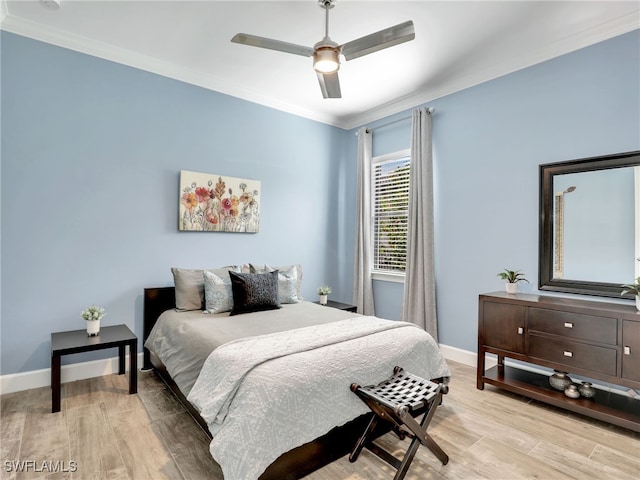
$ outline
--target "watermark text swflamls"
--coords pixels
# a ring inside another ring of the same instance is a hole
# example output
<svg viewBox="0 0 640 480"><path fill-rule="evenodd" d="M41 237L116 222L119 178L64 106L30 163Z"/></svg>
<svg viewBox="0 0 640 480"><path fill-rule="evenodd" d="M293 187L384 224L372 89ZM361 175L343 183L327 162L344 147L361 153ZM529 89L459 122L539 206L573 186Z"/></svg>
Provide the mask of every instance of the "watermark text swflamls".
<svg viewBox="0 0 640 480"><path fill-rule="evenodd" d="M57 460L53 461L47 460L40 461L30 460L8 460L4 462L4 469L6 473L19 472L32 472L61 473L76 472L78 468L76 461L65 461Z"/></svg>

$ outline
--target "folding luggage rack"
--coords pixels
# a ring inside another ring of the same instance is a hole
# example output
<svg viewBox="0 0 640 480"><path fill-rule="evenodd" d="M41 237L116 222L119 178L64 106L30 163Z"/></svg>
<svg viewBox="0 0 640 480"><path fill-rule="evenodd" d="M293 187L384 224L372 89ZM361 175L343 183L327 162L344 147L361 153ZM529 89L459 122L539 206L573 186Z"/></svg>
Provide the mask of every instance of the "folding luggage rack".
<svg viewBox="0 0 640 480"><path fill-rule="evenodd" d="M402 480L406 473L421 443L427 448L445 465L449 462L449 457L432 438L426 431L435 413L437 406L441 403L443 391L443 385L423 379L396 366L392 377L376 385L362 387L355 383L351 385L351 389L373 412L371 420L355 446L349 458L350 462L355 462L364 447L366 447L397 470L394 480ZM398 460L396 457L369 440L379 420L392 423L393 429L402 440L408 435L413 438L402 460ZM425 412L422 420L419 424L414 417L419 416L421 412Z"/></svg>

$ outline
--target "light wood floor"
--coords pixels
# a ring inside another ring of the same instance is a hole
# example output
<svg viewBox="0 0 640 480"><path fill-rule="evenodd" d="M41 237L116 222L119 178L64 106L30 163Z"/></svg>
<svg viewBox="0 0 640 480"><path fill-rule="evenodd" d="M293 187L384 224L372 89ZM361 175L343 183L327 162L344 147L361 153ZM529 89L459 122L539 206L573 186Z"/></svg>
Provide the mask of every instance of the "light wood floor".
<svg viewBox="0 0 640 480"><path fill-rule="evenodd" d="M50 391L48 387L3 395L1 399L1 478L14 480L32 478L67 479L202 479L223 480L221 470L209 455L207 438L154 374L141 372L139 376L139 394L129 396L126 376L113 375L63 384L62 412L51 414ZM449 465L442 466L428 450L421 447L406 476L406 480L447 479L603 479L630 480L640 478L640 435L559 410L489 387L482 391L475 389L475 369L450 361L453 373L450 390L431 425L430 432L450 457ZM308 476L307 480L391 480L394 474L387 465L365 449L357 463L351 464L346 457ZM31 461L41 472L11 472L6 461ZM77 468L76 472L52 473L42 466L45 461L72 470L72 460ZM406 445L390 433L383 439L386 446L398 450Z"/></svg>

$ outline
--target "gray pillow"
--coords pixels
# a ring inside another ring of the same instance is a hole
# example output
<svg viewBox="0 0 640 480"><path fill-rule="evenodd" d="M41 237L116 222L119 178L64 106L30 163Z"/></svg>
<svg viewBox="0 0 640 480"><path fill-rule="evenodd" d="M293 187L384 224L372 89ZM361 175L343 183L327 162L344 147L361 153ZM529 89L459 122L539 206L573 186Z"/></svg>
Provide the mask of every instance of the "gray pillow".
<svg viewBox="0 0 640 480"><path fill-rule="evenodd" d="M277 309L281 308L278 293L278 270L273 272L257 274L229 272L231 282L233 297L233 308L230 315L234 315L259 311Z"/></svg>
<svg viewBox="0 0 640 480"><path fill-rule="evenodd" d="M184 269L175 267L171 269L174 279L175 290L176 310L182 311L197 310L202 310L205 308L204 287L204 277L203 275L204 269ZM216 269L207 270L219 276L226 275L228 271L239 271L239 267L233 266L229 266Z"/></svg>

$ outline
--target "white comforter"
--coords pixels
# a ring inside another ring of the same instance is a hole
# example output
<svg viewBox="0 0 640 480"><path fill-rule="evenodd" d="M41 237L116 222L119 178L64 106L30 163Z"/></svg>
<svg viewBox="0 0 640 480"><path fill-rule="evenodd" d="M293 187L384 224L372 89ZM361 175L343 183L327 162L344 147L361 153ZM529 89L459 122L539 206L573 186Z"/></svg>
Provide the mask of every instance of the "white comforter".
<svg viewBox="0 0 640 480"><path fill-rule="evenodd" d="M410 372L425 378L449 377L450 372L435 342L429 334L413 324L360 316L352 319L233 341L218 348L210 354L188 397L207 422L213 439L210 445L211 454L222 468L225 480L256 480L267 466L283 453L314 439L368 411L367 407L348 388L354 381L362 385L375 384L391 376L393 367L398 364Z"/></svg>

